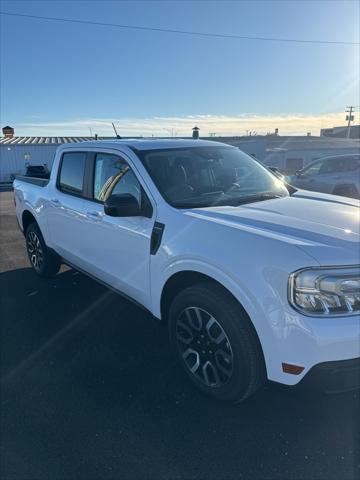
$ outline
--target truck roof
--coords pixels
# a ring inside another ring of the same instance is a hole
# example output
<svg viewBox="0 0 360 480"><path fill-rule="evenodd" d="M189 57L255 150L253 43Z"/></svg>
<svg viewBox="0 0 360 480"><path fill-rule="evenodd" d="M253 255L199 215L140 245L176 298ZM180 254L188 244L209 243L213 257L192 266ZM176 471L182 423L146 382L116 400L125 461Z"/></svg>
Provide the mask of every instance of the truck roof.
<svg viewBox="0 0 360 480"><path fill-rule="evenodd" d="M78 149L82 147L102 147L115 148L121 146L125 146L139 150L148 150L176 148L184 148L204 146L229 146L229 145L219 142L194 139L165 139L149 138L147 139L124 139L102 140L86 141L73 144L64 144L59 148L69 149L74 148Z"/></svg>

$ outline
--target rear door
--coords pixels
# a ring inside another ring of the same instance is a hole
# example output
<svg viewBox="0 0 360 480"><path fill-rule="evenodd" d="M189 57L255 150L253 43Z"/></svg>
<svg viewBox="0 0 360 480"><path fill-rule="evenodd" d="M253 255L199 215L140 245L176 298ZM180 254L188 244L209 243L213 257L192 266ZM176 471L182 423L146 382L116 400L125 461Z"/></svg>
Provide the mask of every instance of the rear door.
<svg viewBox="0 0 360 480"><path fill-rule="evenodd" d="M350 156L345 158L341 163L340 167L334 176L333 181L333 186L349 185L353 185L360 192L360 157L356 156Z"/></svg>
<svg viewBox="0 0 360 480"><path fill-rule="evenodd" d="M66 260L79 267L84 267L85 263L82 254L83 230L83 224L85 220L84 209L84 198L87 194L88 153L85 151L71 151L63 153L60 160L58 174L56 184L56 188L52 197L49 201L49 208L47 216L51 244L56 252Z"/></svg>
<svg viewBox="0 0 360 480"><path fill-rule="evenodd" d="M319 191L328 193L332 193L337 185L349 183L354 183L354 178L351 178L350 172L352 169L352 161L351 157L338 156L338 157L330 158L326 160L321 168L317 177L318 189Z"/></svg>

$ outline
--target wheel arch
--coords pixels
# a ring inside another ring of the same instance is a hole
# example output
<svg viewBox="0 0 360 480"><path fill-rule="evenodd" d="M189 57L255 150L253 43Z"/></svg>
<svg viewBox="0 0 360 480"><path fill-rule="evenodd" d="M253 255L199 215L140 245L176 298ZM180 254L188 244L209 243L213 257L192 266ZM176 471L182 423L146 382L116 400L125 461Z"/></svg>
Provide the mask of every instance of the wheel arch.
<svg viewBox="0 0 360 480"><path fill-rule="evenodd" d="M256 330L256 326L252 320L252 314L248 299L239 299L239 294L233 286L231 281L224 281L224 279L216 278L216 276L194 269L184 269L172 273L165 281L161 290L160 303L160 318L166 322L170 306L177 293L178 293L188 287L200 283L210 283L216 286L230 296L240 307L244 312Z"/></svg>
<svg viewBox="0 0 360 480"><path fill-rule="evenodd" d="M181 270L174 273L168 278L163 287L160 300L160 312L162 321L167 322L168 313L172 301L179 292L190 286L201 283L210 283L230 296L238 305L248 319L250 325L258 342L265 366L264 350L261 337L248 311L232 289L225 286L222 282L207 274L194 270Z"/></svg>
<svg viewBox="0 0 360 480"><path fill-rule="evenodd" d="M22 220L23 233L25 234L28 227L31 223L36 223L39 228L40 228L37 221L35 217L31 211L27 209L25 209L22 214L21 220Z"/></svg>
<svg viewBox="0 0 360 480"><path fill-rule="evenodd" d="M160 307L161 319L166 321L168 313L171 303L175 297L177 293L192 285L205 282L211 282L217 284L223 288L224 288L220 283L211 277L203 273L193 270L183 270L172 274L167 280L163 286L161 294L160 303Z"/></svg>
<svg viewBox="0 0 360 480"><path fill-rule="evenodd" d="M31 205L26 204L21 215L21 222L24 236L26 235L26 231L28 227L31 223L35 223L40 231L47 246L49 245L48 238L48 231L46 219L45 220L44 215L37 215Z"/></svg>
<svg viewBox="0 0 360 480"><path fill-rule="evenodd" d="M186 259L182 258L178 258L173 261L160 273L154 272L153 277L153 306L152 310L154 315L161 319L166 318L167 309L176 293L181 290L196 283L205 282L213 282L233 297L242 307L250 318L254 317L261 308L252 292L248 289L246 284L233 276L230 272L216 265L199 258Z"/></svg>

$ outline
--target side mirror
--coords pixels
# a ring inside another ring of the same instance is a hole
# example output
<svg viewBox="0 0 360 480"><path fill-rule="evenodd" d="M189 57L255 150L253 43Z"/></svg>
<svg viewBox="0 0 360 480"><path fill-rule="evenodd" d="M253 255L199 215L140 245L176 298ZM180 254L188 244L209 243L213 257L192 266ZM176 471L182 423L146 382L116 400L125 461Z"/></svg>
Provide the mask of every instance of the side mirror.
<svg viewBox="0 0 360 480"><path fill-rule="evenodd" d="M114 217L124 217L143 216L142 212L137 200L133 195L129 194L114 194L107 199L104 204L104 210L105 214Z"/></svg>

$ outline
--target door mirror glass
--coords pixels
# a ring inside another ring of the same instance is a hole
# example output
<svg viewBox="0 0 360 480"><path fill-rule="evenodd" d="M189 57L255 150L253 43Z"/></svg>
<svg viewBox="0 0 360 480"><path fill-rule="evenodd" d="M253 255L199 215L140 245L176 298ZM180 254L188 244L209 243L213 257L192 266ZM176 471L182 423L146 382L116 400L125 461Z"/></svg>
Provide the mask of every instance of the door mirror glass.
<svg viewBox="0 0 360 480"><path fill-rule="evenodd" d="M104 210L105 214L114 217L125 217L142 216L142 212L137 199L131 194L123 193L125 194L114 194L108 197L104 204Z"/></svg>

